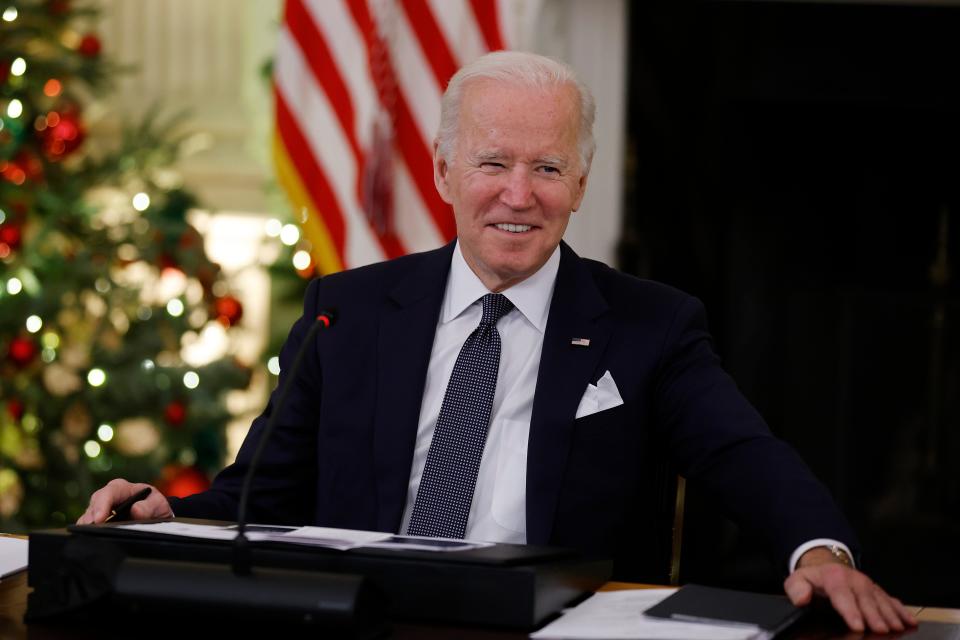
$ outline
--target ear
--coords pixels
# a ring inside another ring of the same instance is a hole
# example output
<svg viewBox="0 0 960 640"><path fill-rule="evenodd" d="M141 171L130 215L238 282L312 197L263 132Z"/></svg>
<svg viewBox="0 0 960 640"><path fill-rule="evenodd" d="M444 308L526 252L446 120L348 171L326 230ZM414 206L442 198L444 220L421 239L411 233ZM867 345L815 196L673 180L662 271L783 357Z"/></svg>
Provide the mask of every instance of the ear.
<svg viewBox="0 0 960 640"><path fill-rule="evenodd" d="M433 165L435 186L442 200L448 204L452 204L452 200L450 192L450 186L447 180L449 170L449 166L446 160L440 152L438 140L434 140L433 147Z"/></svg>
<svg viewBox="0 0 960 640"><path fill-rule="evenodd" d="M580 176L577 182L577 190L571 210L575 213L579 208L585 194L589 173L586 172Z"/></svg>

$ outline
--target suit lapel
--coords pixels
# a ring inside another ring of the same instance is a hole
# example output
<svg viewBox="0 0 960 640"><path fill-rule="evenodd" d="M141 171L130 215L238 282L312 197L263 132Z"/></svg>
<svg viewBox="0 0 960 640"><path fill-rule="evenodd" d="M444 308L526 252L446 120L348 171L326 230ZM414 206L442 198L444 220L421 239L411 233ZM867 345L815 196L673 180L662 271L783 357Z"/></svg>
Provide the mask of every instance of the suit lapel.
<svg viewBox="0 0 960 640"><path fill-rule="evenodd" d="M376 471L378 498L378 530L396 531L400 524L407 490L427 369L451 261L453 247L452 243L441 249L423 255L421 260L388 294L389 300L380 317L378 334L377 401L374 420L374 460Z"/></svg>
<svg viewBox="0 0 960 640"><path fill-rule="evenodd" d="M579 258L566 244L561 243L561 260L545 333L532 412L528 450L526 503L527 517L527 541L531 544L547 544L550 538L568 453L576 411L584 391L589 384L610 336L610 319L604 317L607 306L589 271ZM589 346L573 345L572 339L589 338Z"/></svg>

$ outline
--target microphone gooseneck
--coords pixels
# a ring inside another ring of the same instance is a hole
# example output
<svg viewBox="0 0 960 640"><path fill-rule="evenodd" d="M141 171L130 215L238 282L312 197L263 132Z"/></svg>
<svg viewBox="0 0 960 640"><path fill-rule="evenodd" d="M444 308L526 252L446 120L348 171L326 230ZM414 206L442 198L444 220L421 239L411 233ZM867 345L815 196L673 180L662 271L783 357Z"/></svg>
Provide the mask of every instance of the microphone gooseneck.
<svg viewBox="0 0 960 640"><path fill-rule="evenodd" d="M292 366L276 403L258 442L244 478L238 507L237 534L234 543L233 572L238 575L249 575L251 571L249 541L245 535L247 520L247 509L253 478L263 452L275 426L308 348L313 342L313 338L319 330L330 328L336 320L336 310L327 308L319 313L306 335L296 355Z"/></svg>

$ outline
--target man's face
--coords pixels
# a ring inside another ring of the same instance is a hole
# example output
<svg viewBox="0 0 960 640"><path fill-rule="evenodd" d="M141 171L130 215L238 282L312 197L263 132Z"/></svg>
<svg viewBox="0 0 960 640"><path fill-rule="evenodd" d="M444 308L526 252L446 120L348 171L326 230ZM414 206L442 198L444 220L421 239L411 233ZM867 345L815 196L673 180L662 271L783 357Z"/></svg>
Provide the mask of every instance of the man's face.
<svg viewBox="0 0 960 640"><path fill-rule="evenodd" d="M529 277L545 263L560 242L572 211L578 208L585 190L587 175L580 165L577 144L579 109L575 91L569 85L544 91L491 80L476 80L465 86L461 104L458 135L450 163L434 151L435 182L441 197L453 206L461 251L469 266L491 291L500 291Z"/></svg>

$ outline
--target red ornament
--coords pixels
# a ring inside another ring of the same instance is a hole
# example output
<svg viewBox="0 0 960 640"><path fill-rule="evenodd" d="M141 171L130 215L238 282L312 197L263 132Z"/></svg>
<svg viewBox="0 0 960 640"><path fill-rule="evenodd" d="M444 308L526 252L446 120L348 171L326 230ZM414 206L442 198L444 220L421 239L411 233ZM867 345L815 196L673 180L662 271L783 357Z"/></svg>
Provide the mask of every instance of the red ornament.
<svg viewBox="0 0 960 640"><path fill-rule="evenodd" d="M237 298L228 295L216 299L214 302L214 314L219 322L228 328L238 323L243 314L243 307Z"/></svg>
<svg viewBox="0 0 960 640"><path fill-rule="evenodd" d="M76 150L83 142L86 132L79 118L78 112L74 107L58 113L54 112L47 113L47 127L37 135L41 140L44 153L50 161L56 161L61 159Z"/></svg>
<svg viewBox="0 0 960 640"><path fill-rule="evenodd" d="M77 49L80 54L86 57L91 58L97 57L101 53L102 45L100 39L94 34L87 34L82 37L80 44Z"/></svg>
<svg viewBox="0 0 960 640"><path fill-rule="evenodd" d="M36 356L38 352L38 348L35 342L27 338L17 336L11 340L8 350L8 356L13 363L19 367L24 367L30 364Z"/></svg>
<svg viewBox="0 0 960 640"><path fill-rule="evenodd" d="M0 244L5 244L12 250L17 250L21 246L22 240L22 231L19 225L11 223L6 223L4 224L0 224Z"/></svg>
<svg viewBox="0 0 960 640"><path fill-rule="evenodd" d="M187 415L187 409L185 403L179 400L174 400L167 405L164 411L164 418L167 423L174 427L178 427L182 425Z"/></svg>
<svg viewBox="0 0 960 640"><path fill-rule="evenodd" d="M158 489L166 496L183 497L202 492L210 487L210 480L203 472L194 467L187 467L180 465L172 464L164 467L160 479L156 484Z"/></svg>
<svg viewBox="0 0 960 640"><path fill-rule="evenodd" d="M181 249L190 249L194 247L202 246L203 242L203 238L197 230L191 227L187 227L181 234L178 240L178 244Z"/></svg>
<svg viewBox="0 0 960 640"><path fill-rule="evenodd" d="M167 253L161 253L158 258L158 265L162 271L168 269L172 269L180 271L180 267L174 257Z"/></svg>
<svg viewBox="0 0 960 640"><path fill-rule="evenodd" d="M6 180L17 186L23 185L26 181L37 181L43 178L43 165L37 157L24 150L11 160L7 161L0 161L0 175Z"/></svg>
<svg viewBox="0 0 960 640"><path fill-rule="evenodd" d="M57 16L63 15L70 11L70 0L51 0L48 4L48 10L50 14Z"/></svg>
<svg viewBox="0 0 960 640"><path fill-rule="evenodd" d="M17 398L12 398L6 402L6 408L9 414L15 421L19 421L23 416L25 409L23 402Z"/></svg>

